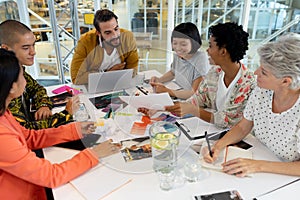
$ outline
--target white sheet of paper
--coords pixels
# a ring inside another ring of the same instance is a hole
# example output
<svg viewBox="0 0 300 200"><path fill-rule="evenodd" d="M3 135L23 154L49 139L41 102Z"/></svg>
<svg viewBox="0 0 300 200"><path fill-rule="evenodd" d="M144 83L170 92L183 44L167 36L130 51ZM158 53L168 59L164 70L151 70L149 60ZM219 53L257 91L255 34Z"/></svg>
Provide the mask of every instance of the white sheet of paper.
<svg viewBox="0 0 300 200"><path fill-rule="evenodd" d="M161 93L159 94L152 94L140 96L120 96L120 99L125 102L131 106L135 108L145 108L157 110L164 110L165 105L166 106L170 106L174 105L174 104L168 93Z"/></svg>
<svg viewBox="0 0 300 200"><path fill-rule="evenodd" d="M84 199L93 200L98 200L103 198L111 193L115 191L119 188L124 186L132 180L128 178L128 175L117 172L112 173L110 168L106 166L95 166L97 167L93 169L75 179L71 181L71 184L86 198ZM105 181L105 182L102 180L112 180L110 181Z"/></svg>
<svg viewBox="0 0 300 200"><path fill-rule="evenodd" d="M179 86L176 82L172 81L168 82L164 84L167 88L174 90L179 90L183 88Z"/></svg>

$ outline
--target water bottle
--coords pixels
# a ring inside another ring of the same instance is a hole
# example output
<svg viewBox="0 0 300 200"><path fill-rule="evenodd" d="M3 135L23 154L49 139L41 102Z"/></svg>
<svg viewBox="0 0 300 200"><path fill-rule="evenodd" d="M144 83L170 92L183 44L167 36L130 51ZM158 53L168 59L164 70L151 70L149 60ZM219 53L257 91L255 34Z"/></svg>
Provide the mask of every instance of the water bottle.
<svg viewBox="0 0 300 200"><path fill-rule="evenodd" d="M89 119L89 115L84 104L82 103L79 104L79 108L78 110L75 114L75 120L78 121L82 122L83 121L87 121Z"/></svg>

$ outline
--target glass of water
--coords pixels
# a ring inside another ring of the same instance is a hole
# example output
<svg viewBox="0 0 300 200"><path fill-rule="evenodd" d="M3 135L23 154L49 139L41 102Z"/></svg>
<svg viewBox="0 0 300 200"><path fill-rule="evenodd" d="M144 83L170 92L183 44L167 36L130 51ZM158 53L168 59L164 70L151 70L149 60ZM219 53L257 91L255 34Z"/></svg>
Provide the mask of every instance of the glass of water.
<svg viewBox="0 0 300 200"><path fill-rule="evenodd" d="M160 182L160 186L162 190L167 190L172 189L175 176L174 170L175 170L177 163L177 149L179 142L181 132L180 131L177 126L171 123L160 121L162 122L157 122L152 125L149 130L150 140L152 152L153 164L153 169L158 175Z"/></svg>
<svg viewBox="0 0 300 200"><path fill-rule="evenodd" d="M200 180L200 177L202 173L202 169L201 164L198 159L193 161L187 161L184 166L184 173L185 179L189 182L196 182Z"/></svg>
<svg viewBox="0 0 300 200"><path fill-rule="evenodd" d="M79 108L78 110L75 114L75 116L74 116L76 121L81 121L79 122L87 121L89 119L89 115L87 110L84 104L82 103L79 104Z"/></svg>

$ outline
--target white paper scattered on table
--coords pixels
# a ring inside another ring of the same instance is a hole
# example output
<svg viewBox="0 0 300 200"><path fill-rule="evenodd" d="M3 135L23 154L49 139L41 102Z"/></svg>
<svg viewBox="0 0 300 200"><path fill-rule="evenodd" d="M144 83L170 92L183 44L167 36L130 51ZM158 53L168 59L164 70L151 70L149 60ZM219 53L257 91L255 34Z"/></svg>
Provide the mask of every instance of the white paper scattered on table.
<svg viewBox="0 0 300 200"><path fill-rule="evenodd" d="M110 168L106 166L95 166L97 167L93 169L75 179L70 182L85 198L85 199L92 200L97 200L101 199L124 186L131 181L126 174L122 174L121 172L116 172L112 173ZM104 180L111 180L109 181L102 181Z"/></svg>
<svg viewBox="0 0 300 200"><path fill-rule="evenodd" d="M174 104L168 93L160 93L158 94L152 94L140 96L120 96L120 99L125 102L131 106L135 108L145 108L157 110L164 110L165 105L166 106L170 106L174 105Z"/></svg>

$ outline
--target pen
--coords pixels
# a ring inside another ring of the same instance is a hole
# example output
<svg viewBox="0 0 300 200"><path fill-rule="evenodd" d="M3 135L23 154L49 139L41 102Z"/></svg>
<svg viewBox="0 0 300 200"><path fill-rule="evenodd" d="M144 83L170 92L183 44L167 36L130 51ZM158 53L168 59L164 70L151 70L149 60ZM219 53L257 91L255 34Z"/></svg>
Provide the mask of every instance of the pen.
<svg viewBox="0 0 300 200"><path fill-rule="evenodd" d="M110 107L109 111L107 113L104 117L104 119L108 119L111 118L112 114L113 111L111 107Z"/></svg>
<svg viewBox="0 0 300 200"><path fill-rule="evenodd" d="M113 118L113 110L114 109L110 108L108 114L108 118Z"/></svg>
<svg viewBox="0 0 300 200"><path fill-rule="evenodd" d="M209 152L210 156L213 157L212 150L211 152L211 147L208 139L207 132L206 130L205 133L205 140L206 138L207 145Z"/></svg>
<svg viewBox="0 0 300 200"><path fill-rule="evenodd" d="M143 93L143 94L148 95L148 91L146 90L142 87L137 86L135 87Z"/></svg>

